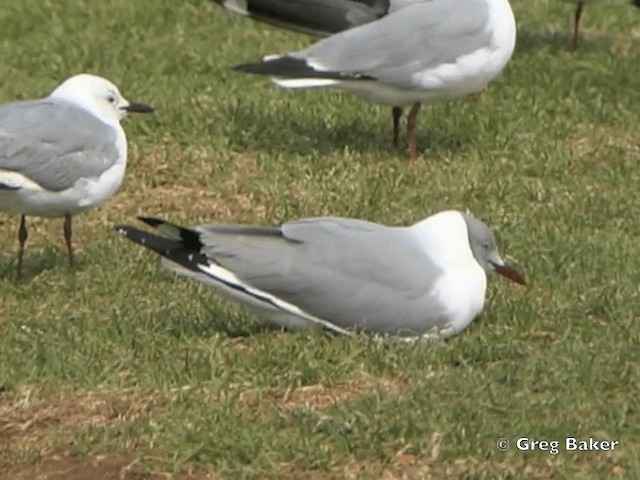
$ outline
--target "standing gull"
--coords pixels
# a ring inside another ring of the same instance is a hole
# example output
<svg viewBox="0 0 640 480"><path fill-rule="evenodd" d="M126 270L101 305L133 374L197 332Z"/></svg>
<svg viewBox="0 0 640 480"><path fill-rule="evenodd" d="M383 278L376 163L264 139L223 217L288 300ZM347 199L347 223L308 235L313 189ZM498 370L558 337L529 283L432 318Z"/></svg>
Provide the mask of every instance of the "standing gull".
<svg viewBox="0 0 640 480"><path fill-rule="evenodd" d="M594 3L589 0L578 0L577 2L576 9L574 15L574 32L571 47L574 51L576 49L578 44L579 28L580 22L584 9L585 3ZM631 2L628 2L628 0L625 0L625 3L631 3L633 5L640 8L640 0L631 0Z"/></svg>
<svg viewBox="0 0 640 480"><path fill-rule="evenodd" d="M481 90L502 71L511 57L515 46L516 29L513 14L508 0L390 0L386 2L374 2L377 7L387 7L385 15L367 10L375 19L323 39L306 49L282 55L269 55L260 62L235 66L237 71L271 76L276 85L286 88L308 88L331 87L348 90L377 103L393 106L393 142L397 145L399 124L403 107L412 106L406 121L407 157L414 162L416 158L415 129L421 103L448 100ZM353 6L362 2L347 2Z"/></svg>
<svg viewBox="0 0 640 480"><path fill-rule="evenodd" d="M437 331L443 338L459 334L483 309L488 274L496 272L522 285L525 279L512 267L506 264L499 255L492 230L479 220L458 211L444 211L408 227L391 227L354 219L330 217L302 219L276 227L232 225L205 225L187 229L155 218L139 217L143 222L158 229L160 236L129 226L120 226L116 229L125 237L161 255L165 268L204 283L243 305L276 326L296 329L318 327L341 333L357 330L414 337Z"/></svg>
<svg viewBox="0 0 640 480"><path fill-rule="evenodd" d="M93 75L81 74L67 79L46 98L0 105L0 211L21 215L16 275L21 277L24 249L27 238L26 216L64 217L64 236L70 265L74 265L74 253L71 241L72 233L72 216L101 204L113 196L122 182L127 160L127 147L125 134L119 122L129 112L149 113L154 110L146 104L128 102L111 82Z"/></svg>

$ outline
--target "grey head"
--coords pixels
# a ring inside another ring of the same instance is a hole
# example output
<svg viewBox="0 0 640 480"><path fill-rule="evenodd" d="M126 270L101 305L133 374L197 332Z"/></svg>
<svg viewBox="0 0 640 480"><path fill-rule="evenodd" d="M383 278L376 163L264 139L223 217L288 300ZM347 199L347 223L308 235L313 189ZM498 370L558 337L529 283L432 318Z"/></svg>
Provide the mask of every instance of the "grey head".
<svg viewBox="0 0 640 480"><path fill-rule="evenodd" d="M515 268L505 262L499 254L494 233L486 224L462 212L467 227L469 242L472 252L476 260L488 275L495 272L519 284L525 285L525 278Z"/></svg>

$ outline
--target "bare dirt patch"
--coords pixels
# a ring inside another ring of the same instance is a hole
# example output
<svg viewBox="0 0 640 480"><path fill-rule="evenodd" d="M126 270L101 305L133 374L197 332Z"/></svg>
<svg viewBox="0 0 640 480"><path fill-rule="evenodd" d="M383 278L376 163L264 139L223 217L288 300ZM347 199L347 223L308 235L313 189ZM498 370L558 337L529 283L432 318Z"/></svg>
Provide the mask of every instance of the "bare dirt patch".
<svg viewBox="0 0 640 480"><path fill-rule="evenodd" d="M130 390L83 392L61 392L44 400L39 398L39 392L31 387L23 387L11 394L0 395L0 459L6 458L9 451L22 444L26 444L47 455L50 446L47 438L53 431L70 430L87 425L102 426L134 421L142 415L153 413L155 415L166 412L172 396L150 395L146 392ZM245 385L230 385L229 390L239 390L239 401L255 402L258 397L273 399L283 409L300 408L321 409L344 402L362 395L370 394L381 388L387 391L396 391L402 386L389 380L370 379L348 381L330 387L321 384L298 387L266 389L262 394ZM215 397L216 393L205 389L198 395ZM181 387L180 391L189 390L189 387Z"/></svg>
<svg viewBox="0 0 640 480"><path fill-rule="evenodd" d="M140 456L116 455L77 456L60 451L54 440L55 432L68 431L87 425L100 426L133 421L142 415L164 411L165 407L163 403L140 391L61 392L45 399L40 399L36 388L24 387L9 395L0 395L0 480L73 480L116 479L120 480L191 479L201 480L216 478L212 474L201 472L186 473L174 476L167 473L146 473L141 465ZM21 462L20 450L26 448L33 453L33 461Z"/></svg>
<svg viewBox="0 0 640 480"><path fill-rule="evenodd" d="M30 387L23 387L11 395L0 395L0 460L5 460L11 456L11 452L24 445L44 456L48 454L54 449L50 437L52 433L61 430L69 430L87 425L100 426L126 421L133 421L141 415L152 410L156 412L162 411L163 407L155 403L153 396L146 396L141 392L72 392L62 392L45 400L39 400L37 391Z"/></svg>
<svg viewBox="0 0 640 480"><path fill-rule="evenodd" d="M113 426L119 423L134 421L142 416L166 412L178 390L162 395L153 395L137 389L73 392L69 391L43 397L37 388L25 386L11 393L0 394L0 480L73 480L88 479L151 480L172 478L179 479L214 479L216 474L196 470L176 475L155 472L150 474L147 459L157 466L165 464L162 459L153 457L153 453L145 450L130 450L124 454L74 455L65 447L71 443L60 443L60 439L86 426ZM239 384L230 386L229 390L238 390L238 402L251 404L268 398L284 410L303 408L318 410L334 406L377 391L397 392L403 388L403 383L394 380L368 377L328 386L320 384L286 388L275 388L258 391L250 385ZM415 470L423 465L411 455L400 451L397 457L398 468L367 462L354 466L355 478L371 474L371 478L404 478L400 473L407 469ZM293 478L302 473L304 478L349 478L351 471L341 466L336 470L301 472L293 465L283 465L282 478ZM216 395L211 389L201 389L199 395L214 399ZM188 386L178 391L191 390Z"/></svg>
<svg viewBox="0 0 640 480"><path fill-rule="evenodd" d="M0 473L0 480L164 480L171 478L178 480L185 480L189 479L200 480L217 478L212 474L201 472L187 473L173 476L168 474L145 473L136 469L137 462L124 456L113 456L80 457L72 456L52 456L44 459L36 465L28 464L15 465Z"/></svg>

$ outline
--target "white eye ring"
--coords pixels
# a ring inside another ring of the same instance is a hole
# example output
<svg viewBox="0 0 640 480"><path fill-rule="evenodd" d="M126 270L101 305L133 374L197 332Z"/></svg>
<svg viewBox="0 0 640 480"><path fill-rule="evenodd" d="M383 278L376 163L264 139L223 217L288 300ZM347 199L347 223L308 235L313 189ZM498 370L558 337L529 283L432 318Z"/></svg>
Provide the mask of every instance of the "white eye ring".
<svg viewBox="0 0 640 480"><path fill-rule="evenodd" d="M115 95L111 94L109 96L108 94L107 100L110 104L114 104L116 103L116 99Z"/></svg>

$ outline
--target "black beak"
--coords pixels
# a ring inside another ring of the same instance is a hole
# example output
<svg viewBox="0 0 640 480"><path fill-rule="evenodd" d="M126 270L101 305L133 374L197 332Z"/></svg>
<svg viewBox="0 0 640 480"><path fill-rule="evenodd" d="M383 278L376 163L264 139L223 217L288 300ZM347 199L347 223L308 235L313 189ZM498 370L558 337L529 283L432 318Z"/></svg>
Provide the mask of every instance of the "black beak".
<svg viewBox="0 0 640 480"><path fill-rule="evenodd" d="M132 102L125 106L120 108L128 112L139 113L150 113L154 112L154 108L148 104Z"/></svg>
<svg viewBox="0 0 640 480"><path fill-rule="evenodd" d="M525 277L512 266L508 264L499 264L495 262L489 261L494 268L497 273L512 281L521 285L526 285Z"/></svg>

